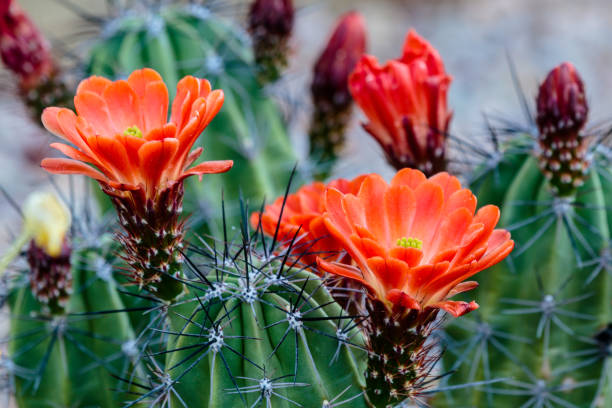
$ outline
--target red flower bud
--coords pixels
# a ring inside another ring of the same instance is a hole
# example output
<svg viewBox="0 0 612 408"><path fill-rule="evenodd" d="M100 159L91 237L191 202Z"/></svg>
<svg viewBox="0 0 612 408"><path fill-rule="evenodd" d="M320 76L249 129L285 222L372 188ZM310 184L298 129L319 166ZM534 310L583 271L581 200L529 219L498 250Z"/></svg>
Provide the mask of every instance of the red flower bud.
<svg viewBox="0 0 612 408"><path fill-rule="evenodd" d="M19 76L23 87L33 83L38 83L40 78L49 76L53 70L53 62L51 57L49 44L15 0L0 0L0 56L5 66Z"/></svg>
<svg viewBox="0 0 612 408"><path fill-rule="evenodd" d="M575 68L572 64L567 62L558 66L551 71L540 87L536 102L537 106L537 123L540 133L538 138L542 153L539 158L540 167L555 193L561 196L570 195L580 186L584 183L589 164L586 158L587 141L581 133L588 117L588 109L583 82Z"/></svg>
<svg viewBox="0 0 612 408"><path fill-rule="evenodd" d="M417 168L428 174L436 173L445 169L445 141L452 113L447 106L447 93L452 78L446 74L441 57L433 47L411 29L406 38L402 57L380 66L375 57L368 55L363 56L349 80L349 87L354 98L366 115L370 122L363 126L378 142L383 148L391 165L398 169L409 167Z"/></svg>
<svg viewBox="0 0 612 408"><path fill-rule="evenodd" d="M315 64L313 80L311 88L314 110L310 133L310 150L313 160L319 163L320 170L316 177L325 178L328 169L332 165L344 143L344 134L346 126L349 120L353 101L348 86L348 78L366 49L366 34L364 18L358 13L353 11L345 14L339 19L325 48Z"/></svg>
<svg viewBox="0 0 612 408"><path fill-rule="evenodd" d="M321 109L331 111L340 111L351 105L352 101L348 85L348 78L366 49L366 34L364 18L358 12L352 11L342 16L338 22L324 50L317 61L314 68L314 77L311 89L316 109Z"/></svg>
<svg viewBox="0 0 612 408"><path fill-rule="evenodd" d="M565 62L553 69L541 85L537 98L537 123L541 134L564 132L576 132L582 128L586 122L588 114L588 109L583 82L575 68L571 63Z"/></svg>
<svg viewBox="0 0 612 408"><path fill-rule="evenodd" d="M287 43L293 29L295 12L292 0L256 0L252 3L248 17L248 26L253 42L255 57L260 69L260 75L263 80L268 81L274 80L278 78L282 69L287 66Z"/></svg>

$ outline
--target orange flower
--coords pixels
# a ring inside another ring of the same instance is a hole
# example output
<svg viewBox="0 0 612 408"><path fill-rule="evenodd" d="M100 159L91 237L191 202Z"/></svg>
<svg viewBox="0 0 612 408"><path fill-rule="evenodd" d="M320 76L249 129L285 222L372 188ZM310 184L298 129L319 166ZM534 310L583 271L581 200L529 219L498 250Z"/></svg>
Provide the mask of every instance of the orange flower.
<svg viewBox="0 0 612 408"><path fill-rule="evenodd" d="M333 188L343 193L351 193L356 194L362 181L365 176L361 176L352 180L338 179L331 182L327 185L317 182L301 187L296 193L288 195L283 209L284 196L277 198L272 205L266 205L264 213L254 213L251 217L251 224L256 229L261 220L261 226L264 232L270 236L274 236L280 217L280 224L278 231L277 240L285 246L289 246L295 235L294 248L299 249L295 252L302 263L308 265L315 265L317 256L327 258L336 254L343 249L335 239L331 237L324 224L323 215L325 211L324 202L324 194L327 188Z"/></svg>
<svg viewBox="0 0 612 408"><path fill-rule="evenodd" d="M475 302L463 302L446 300L454 295L474 288L478 283L464 280L504 259L515 246L508 231L494 228L499 218L499 209L493 205L484 206L475 214L476 198L469 189L463 189L456 178L446 173L440 173L428 179L419 170L405 169L398 172L389 185L378 175L366 176L357 194L346 193L334 188L328 188L325 196L326 214L324 218L325 225L331 234L353 259L354 265L329 262L319 258L317 263L325 271L360 281L367 286L372 297L384 303L388 310L411 310L424 311L428 308L442 308L457 317L479 307Z"/></svg>
<svg viewBox="0 0 612 408"><path fill-rule="evenodd" d="M48 158L42 161L42 167L53 173L64 174L84 174L118 190L144 190L147 198L154 198L163 190L189 176L228 171L232 166L232 161L208 161L187 169L201 155L202 147L189 152L197 138L221 108L224 98L222 90L211 91L210 83L206 80L188 76L179 81L169 123L167 119L168 103L168 91L160 75L152 69L145 68L133 72L127 80L111 81L105 78L93 76L81 82L74 100L77 114L68 109L52 107L45 109L41 120L49 131L73 144L76 148L60 143L50 144L72 159Z"/></svg>
<svg viewBox="0 0 612 408"><path fill-rule="evenodd" d="M447 93L452 78L446 74L441 57L433 47L411 29L406 38L402 57L388 62L381 67L376 58L369 55L363 56L349 79L349 87L354 98L370 121L363 126L378 142L384 150L390 163L398 170L405 167L418 168L428 174L433 174L445 168L445 139L452 114L447 107Z"/></svg>

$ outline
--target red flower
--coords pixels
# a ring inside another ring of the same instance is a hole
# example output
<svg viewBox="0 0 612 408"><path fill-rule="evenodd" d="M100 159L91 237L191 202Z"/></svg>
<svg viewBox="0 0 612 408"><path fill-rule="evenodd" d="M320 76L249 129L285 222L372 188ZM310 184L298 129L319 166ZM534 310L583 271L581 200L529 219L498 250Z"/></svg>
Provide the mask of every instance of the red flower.
<svg viewBox="0 0 612 408"><path fill-rule="evenodd" d="M373 56L367 55L362 58L351 76L349 84L352 95L370 121L363 126L378 142L384 150L390 163L398 170L405 167L417 168L428 174L433 174L445 168L445 140L452 114L447 108L447 93L452 78L445 72L442 60L437 51L421 37L411 30L406 37L402 57L396 60L391 60L381 67Z"/></svg>
<svg viewBox="0 0 612 408"><path fill-rule="evenodd" d="M342 192L356 194L362 181L365 176L360 176L350 181L343 179L334 180L327 185L317 182L301 187L296 193L288 195L283 209L284 196L277 198L274 203L265 207L263 214L257 213L251 215L251 225L256 228L260 222L263 230L268 236L274 236L280 219L277 238L283 245L289 246L295 235L294 247L296 256L300 256L300 262L307 265L315 265L317 256L325 258L338 254L343 247L330 235L325 226L323 215L325 211L324 202L324 196L326 189L330 187Z"/></svg>
<svg viewBox="0 0 612 408"><path fill-rule="evenodd" d="M93 178L117 190L132 190L143 189L147 198L154 198L163 190L189 176L228 171L232 166L232 161L210 161L188 168L202 152L202 147L190 152L195 141L222 106L224 97L221 90L211 91L209 81L188 76L179 81L169 123L167 119L168 103L168 91L160 75L152 69L145 68L132 73L127 80L112 81L95 76L80 82L74 101L77 114L68 109L52 107L44 110L42 122L49 131L73 144L76 148L58 142L50 145L73 159L49 158L43 160L42 167L53 173L64 174L82 174Z"/></svg>
<svg viewBox="0 0 612 408"><path fill-rule="evenodd" d="M440 173L428 179L419 170L405 169L398 172L389 185L379 175L370 175L363 179L358 193L346 193L332 187L327 189L325 200L326 213L324 219L328 231L352 258L354 265L328 262L319 257L319 266L325 271L360 281L368 288L372 297L382 302L389 310L424 311L428 308L442 308L457 317L479 307L474 301L469 303L447 300L454 295L477 287L477 282L463 282L469 277L501 261L511 252L514 244L507 231L495 228L499 218L499 208L491 205L483 207L474 215L477 198L467 189L463 189L456 178L446 173Z"/></svg>

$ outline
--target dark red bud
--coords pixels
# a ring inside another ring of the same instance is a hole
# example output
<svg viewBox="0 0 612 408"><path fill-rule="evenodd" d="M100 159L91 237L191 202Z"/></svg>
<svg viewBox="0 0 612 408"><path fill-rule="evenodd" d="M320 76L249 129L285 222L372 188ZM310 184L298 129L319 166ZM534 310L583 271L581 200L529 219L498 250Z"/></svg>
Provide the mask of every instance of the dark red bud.
<svg viewBox="0 0 612 408"><path fill-rule="evenodd" d="M295 12L292 0L255 0L251 6L248 19L249 31L257 36L261 35L288 36L291 34L294 23L294 16Z"/></svg>
<svg viewBox="0 0 612 408"><path fill-rule="evenodd" d="M571 63L565 62L553 69L541 85L537 98L537 122L541 135L564 132L575 133L583 127L587 119L588 109L583 82L575 68Z"/></svg>
<svg viewBox="0 0 612 408"><path fill-rule="evenodd" d="M366 34L364 18L357 12L353 11L341 16L324 50L315 64L313 82L311 88L314 102L318 109L339 110L345 109L352 101L348 83L349 76L366 49Z"/></svg>
<svg viewBox="0 0 612 408"><path fill-rule="evenodd" d="M33 82L37 82L40 78L48 76L53 70L53 64L48 43L34 24L15 0L0 0L0 56L5 66L19 76L23 85Z"/></svg>

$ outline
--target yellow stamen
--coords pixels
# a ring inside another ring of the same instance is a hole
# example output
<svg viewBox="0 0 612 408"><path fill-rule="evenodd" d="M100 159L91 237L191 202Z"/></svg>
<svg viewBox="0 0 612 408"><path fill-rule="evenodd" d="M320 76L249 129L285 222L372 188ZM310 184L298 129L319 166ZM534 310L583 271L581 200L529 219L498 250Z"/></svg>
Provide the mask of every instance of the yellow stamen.
<svg viewBox="0 0 612 408"><path fill-rule="evenodd" d="M129 127L124 131L124 135L129 136L131 136L141 138L143 137L142 131L136 126L134 126L136 125Z"/></svg>
<svg viewBox="0 0 612 408"><path fill-rule="evenodd" d="M403 237L399 239L398 239L396 243L397 246L405 248L409 248L422 249L423 242L420 240L416 238L409 238Z"/></svg>

